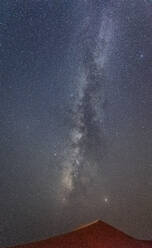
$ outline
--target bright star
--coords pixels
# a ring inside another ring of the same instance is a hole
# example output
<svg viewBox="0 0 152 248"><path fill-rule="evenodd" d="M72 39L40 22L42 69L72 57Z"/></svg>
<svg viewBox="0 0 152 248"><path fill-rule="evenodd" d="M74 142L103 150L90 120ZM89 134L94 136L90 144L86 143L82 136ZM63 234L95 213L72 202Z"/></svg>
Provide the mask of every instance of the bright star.
<svg viewBox="0 0 152 248"><path fill-rule="evenodd" d="M104 200L105 203L109 203L107 202L109 201L107 197L105 197Z"/></svg>

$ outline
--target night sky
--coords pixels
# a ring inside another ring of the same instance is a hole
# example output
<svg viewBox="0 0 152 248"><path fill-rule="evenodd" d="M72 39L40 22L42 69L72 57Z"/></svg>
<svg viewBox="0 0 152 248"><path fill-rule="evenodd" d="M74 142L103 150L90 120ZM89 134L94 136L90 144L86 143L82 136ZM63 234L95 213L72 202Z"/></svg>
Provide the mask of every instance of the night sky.
<svg viewBox="0 0 152 248"><path fill-rule="evenodd" d="M54 235L70 231L80 225L99 219L104 221L137 238L146 239L152 239L152 1L147 0L12 0L0 0L0 246L9 246L47 238Z"/></svg>

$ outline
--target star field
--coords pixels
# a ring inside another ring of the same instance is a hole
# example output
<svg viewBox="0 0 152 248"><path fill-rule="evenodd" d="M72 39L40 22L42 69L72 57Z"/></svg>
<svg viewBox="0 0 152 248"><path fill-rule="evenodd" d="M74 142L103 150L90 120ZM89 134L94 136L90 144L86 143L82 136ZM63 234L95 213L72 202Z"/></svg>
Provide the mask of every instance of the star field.
<svg viewBox="0 0 152 248"><path fill-rule="evenodd" d="M58 234L69 231L78 226L95 220L100 219L137 238L144 239L152 239L152 216L151 212L152 204L152 99L152 42L152 2L147 0L114 1L86 0L88 1L76 0L67 1L35 0L28 1L22 0L1 0L0 7L0 148L0 246L8 246L46 238Z"/></svg>

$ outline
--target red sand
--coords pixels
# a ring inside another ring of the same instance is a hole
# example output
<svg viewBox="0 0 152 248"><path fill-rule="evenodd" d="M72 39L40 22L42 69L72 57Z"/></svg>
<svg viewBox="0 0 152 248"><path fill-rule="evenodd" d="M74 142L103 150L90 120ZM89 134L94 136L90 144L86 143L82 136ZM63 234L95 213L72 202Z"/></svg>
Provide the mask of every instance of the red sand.
<svg viewBox="0 0 152 248"><path fill-rule="evenodd" d="M152 241L140 241L128 236L122 232L105 223L101 221L98 221L94 223L83 227L70 233L55 237L51 238L47 240L37 242L24 245L16 246L13 248L146 248L150 247L152 248Z"/></svg>

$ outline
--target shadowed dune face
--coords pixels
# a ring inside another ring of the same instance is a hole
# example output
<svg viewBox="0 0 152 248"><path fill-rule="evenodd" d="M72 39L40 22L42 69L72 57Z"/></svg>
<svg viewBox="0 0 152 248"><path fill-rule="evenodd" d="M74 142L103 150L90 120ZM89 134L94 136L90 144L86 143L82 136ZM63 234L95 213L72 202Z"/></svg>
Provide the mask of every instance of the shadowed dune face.
<svg viewBox="0 0 152 248"><path fill-rule="evenodd" d="M28 244L26 245L16 246L13 248L68 248L148 248L152 247L152 241L143 241L137 240L127 235L120 231L105 223L101 221L96 221L91 224L87 225L74 231L70 233L55 237L51 238L50 239L37 242Z"/></svg>

